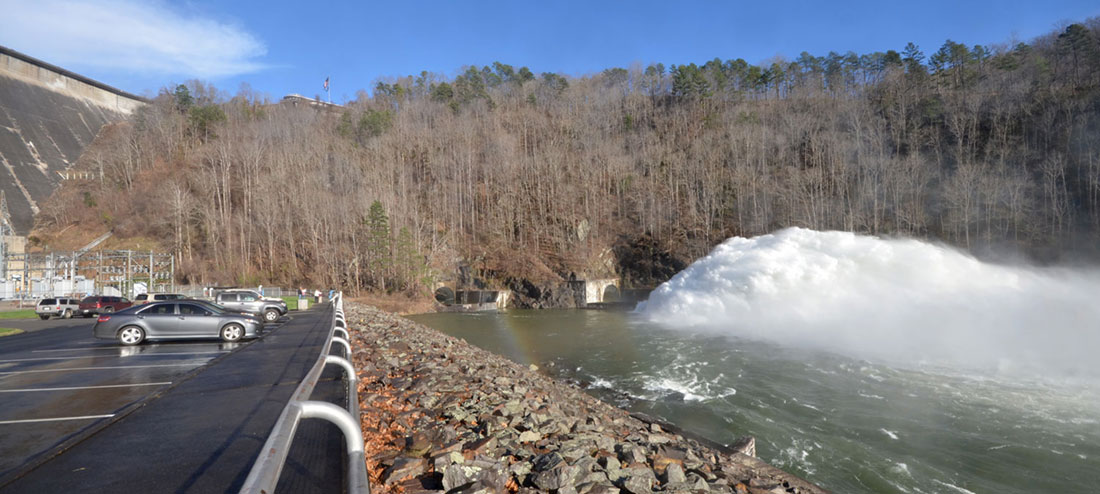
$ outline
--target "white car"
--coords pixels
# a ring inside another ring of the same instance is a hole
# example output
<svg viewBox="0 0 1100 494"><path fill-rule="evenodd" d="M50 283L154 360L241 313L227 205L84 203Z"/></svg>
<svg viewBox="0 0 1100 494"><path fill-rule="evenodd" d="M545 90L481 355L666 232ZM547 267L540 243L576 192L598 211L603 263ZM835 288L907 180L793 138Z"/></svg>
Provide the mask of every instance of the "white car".
<svg viewBox="0 0 1100 494"><path fill-rule="evenodd" d="M53 316L66 319L70 318L79 311L79 299L62 297L57 298L45 298L39 301L34 310L41 320L46 320Z"/></svg>
<svg viewBox="0 0 1100 494"><path fill-rule="evenodd" d="M167 301L184 299L187 297L181 294L167 293L144 293L142 294L138 294L134 299L133 305L141 305L153 302Z"/></svg>

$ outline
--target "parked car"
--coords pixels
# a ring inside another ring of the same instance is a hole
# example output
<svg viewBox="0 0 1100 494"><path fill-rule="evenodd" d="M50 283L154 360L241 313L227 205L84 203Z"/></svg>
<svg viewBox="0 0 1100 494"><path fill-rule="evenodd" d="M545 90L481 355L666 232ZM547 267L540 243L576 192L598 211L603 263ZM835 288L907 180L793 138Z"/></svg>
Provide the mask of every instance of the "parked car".
<svg viewBox="0 0 1100 494"><path fill-rule="evenodd" d="M79 300L65 297L57 298L45 298L39 301L34 310L41 320L46 320L53 316L67 319L72 317L79 309Z"/></svg>
<svg viewBox="0 0 1100 494"><path fill-rule="evenodd" d="M188 298L181 294L169 293L144 293L136 296L133 303L135 305L140 305L153 302L173 300L178 300Z"/></svg>
<svg viewBox="0 0 1100 494"><path fill-rule="evenodd" d="M205 300L192 298L183 299L189 302L212 307L217 310L232 313L244 315L255 319L263 323L262 314L259 314L244 310L232 309L216 303Z"/></svg>
<svg viewBox="0 0 1100 494"><path fill-rule="evenodd" d="M88 318L98 314L116 312L132 306L133 302L123 297L111 296L88 296L79 302L79 313L86 318Z"/></svg>
<svg viewBox="0 0 1100 494"><path fill-rule="evenodd" d="M155 302L129 308L116 313L100 315L93 329L94 337L104 339L116 339L124 346L137 345L147 340L218 338L227 342L237 342L244 338L258 337L263 324L257 318L237 313L222 311L208 305L186 300Z"/></svg>
<svg viewBox="0 0 1100 494"><path fill-rule="evenodd" d="M251 290L226 290L217 294L215 301L219 304L231 309L241 310L256 314L260 314L266 322L274 322L288 312L286 302L280 299L266 298Z"/></svg>

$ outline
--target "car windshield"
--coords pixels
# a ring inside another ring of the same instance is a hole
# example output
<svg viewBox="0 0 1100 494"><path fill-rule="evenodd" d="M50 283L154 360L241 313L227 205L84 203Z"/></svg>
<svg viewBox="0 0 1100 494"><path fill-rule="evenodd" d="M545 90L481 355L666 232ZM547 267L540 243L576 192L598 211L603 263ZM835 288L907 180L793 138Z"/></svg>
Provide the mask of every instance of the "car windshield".
<svg viewBox="0 0 1100 494"><path fill-rule="evenodd" d="M52 299L43 299L40 303L39 305L52 305L56 303L56 300L51 298Z"/></svg>
<svg viewBox="0 0 1100 494"><path fill-rule="evenodd" d="M87 304L94 303L97 301L98 297L92 296L90 296L85 298L80 302L83 304Z"/></svg>

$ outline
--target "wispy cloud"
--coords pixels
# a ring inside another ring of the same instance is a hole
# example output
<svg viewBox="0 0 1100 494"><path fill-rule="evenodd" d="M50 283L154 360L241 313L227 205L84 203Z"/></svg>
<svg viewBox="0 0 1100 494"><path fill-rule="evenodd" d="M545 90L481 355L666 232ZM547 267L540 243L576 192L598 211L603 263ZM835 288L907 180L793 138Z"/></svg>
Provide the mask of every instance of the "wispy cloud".
<svg viewBox="0 0 1100 494"><path fill-rule="evenodd" d="M254 72L266 67L259 60L267 51L263 42L239 26L197 15L191 15L160 1L142 2L135 0L0 0L0 43L60 65L79 65L141 73L204 78L216 78Z"/></svg>

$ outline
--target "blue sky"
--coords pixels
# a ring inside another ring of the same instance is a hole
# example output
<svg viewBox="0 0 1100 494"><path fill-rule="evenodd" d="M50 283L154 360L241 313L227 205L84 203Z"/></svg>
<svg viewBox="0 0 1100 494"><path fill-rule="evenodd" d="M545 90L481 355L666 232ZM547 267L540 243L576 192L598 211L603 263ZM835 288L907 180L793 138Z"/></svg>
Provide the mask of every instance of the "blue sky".
<svg viewBox="0 0 1100 494"><path fill-rule="evenodd" d="M695 1L474 1L298 2L280 1L0 0L0 44L137 94L153 95L162 87L197 77L232 95L243 82L275 99L289 93L320 95L324 78L331 77L333 102L352 100L359 89L369 90L380 77L418 74L423 70L453 76L465 65L486 65L499 61L534 71L584 75L611 67L660 62L667 65L741 57L754 64L779 56L794 58L803 50L819 56L831 51L861 53L899 49L912 40L928 55L949 39L969 45L1027 41L1065 25L1100 15L1100 2L1007 0L996 2L939 1L909 2L871 1L834 2L789 0L785 2Z"/></svg>

